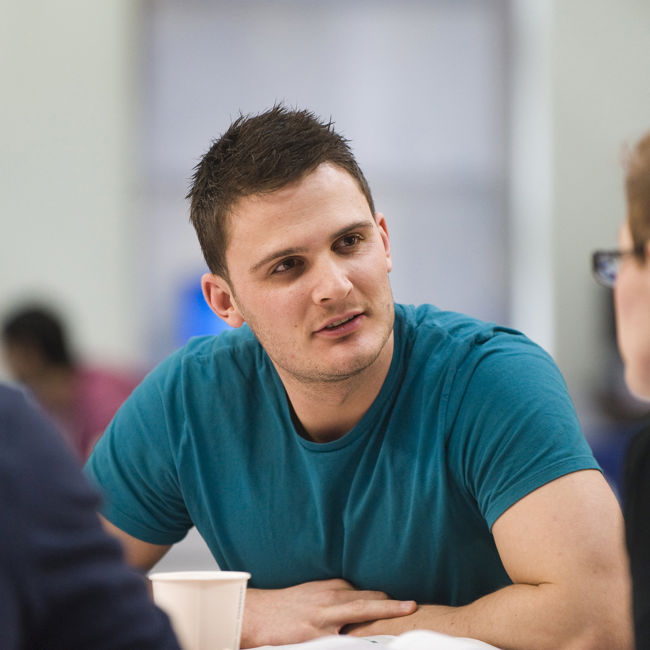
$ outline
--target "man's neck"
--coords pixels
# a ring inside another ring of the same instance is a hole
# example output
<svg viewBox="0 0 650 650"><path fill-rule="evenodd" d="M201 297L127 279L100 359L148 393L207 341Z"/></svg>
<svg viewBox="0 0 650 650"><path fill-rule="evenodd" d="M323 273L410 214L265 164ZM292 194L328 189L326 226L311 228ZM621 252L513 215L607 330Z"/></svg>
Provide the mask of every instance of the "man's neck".
<svg viewBox="0 0 650 650"><path fill-rule="evenodd" d="M296 427L304 438L318 442L327 442L341 438L359 422L377 397L388 373L392 359L393 337L372 366L358 374L340 381L306 383L294 377L281 376L292 408Z"/></svg>

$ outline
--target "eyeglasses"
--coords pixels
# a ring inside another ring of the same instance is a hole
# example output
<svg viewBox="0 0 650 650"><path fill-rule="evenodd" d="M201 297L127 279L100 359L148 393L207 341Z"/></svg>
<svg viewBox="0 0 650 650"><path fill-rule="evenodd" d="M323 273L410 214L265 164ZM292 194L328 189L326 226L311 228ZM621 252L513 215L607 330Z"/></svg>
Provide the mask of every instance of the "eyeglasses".
<svg viewBox="0 0 650 650"><path fill-rule="evenodd" d="M619 250L601 251L597 251L592 254L592 272L594 277L598 283L606 287L611 288L615 287L619 272L622 258L629 255L643 256L644 250L644 246L640 245L631 250L623 251Z"/></svg>

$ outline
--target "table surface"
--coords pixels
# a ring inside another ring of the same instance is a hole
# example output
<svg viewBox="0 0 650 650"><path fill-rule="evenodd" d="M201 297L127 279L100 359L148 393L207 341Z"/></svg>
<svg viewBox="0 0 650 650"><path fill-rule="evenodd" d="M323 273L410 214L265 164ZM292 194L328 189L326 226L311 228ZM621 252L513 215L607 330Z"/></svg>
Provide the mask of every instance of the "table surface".
<svg viewBox="0 0 650 650"><path fill-rule="evenodd" d="M495 646L473 639L454 637L430 631L416 630L397 636L352 637L343 635L324 637L307 642L280 646L262 646L254 650L265 650L273 648L282 648L288 650L372 650L373 646L377 650L487 650L491 649L498 650Z"/></svg>

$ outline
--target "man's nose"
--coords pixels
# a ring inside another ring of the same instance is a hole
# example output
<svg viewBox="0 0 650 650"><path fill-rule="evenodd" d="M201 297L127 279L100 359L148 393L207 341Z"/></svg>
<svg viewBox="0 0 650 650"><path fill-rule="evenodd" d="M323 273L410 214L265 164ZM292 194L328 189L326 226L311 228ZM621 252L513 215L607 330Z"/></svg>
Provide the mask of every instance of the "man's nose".
<svg viewBox="0 0 650 650"><path fill-rule="evenodd" d="M353 285L349 278L345 265L341 260L334 259L331 257L327 257L321 261L313 268L314 280L314 284L312 295L314 302L320 304L327 301L332 301L344 298L348 295L351 290Z"/></svg>

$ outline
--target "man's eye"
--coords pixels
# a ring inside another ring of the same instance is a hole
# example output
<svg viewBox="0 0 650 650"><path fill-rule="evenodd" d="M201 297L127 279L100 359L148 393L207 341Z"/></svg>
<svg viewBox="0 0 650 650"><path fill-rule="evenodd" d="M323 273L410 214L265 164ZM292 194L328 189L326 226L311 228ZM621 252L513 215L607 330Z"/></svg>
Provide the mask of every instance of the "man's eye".
<svg viewBox="0 0 650 650"><path fill-rule="evenodd" d="M336 247L339 248L348 248L356 246L363 238L358 234L345 235L345 236L338 240Z"/></svg>
<svg viewBox="0 0 650 650"><path fill-rule="evenodd" d="M295 258L288 258L283 260L277 265L273 269L272 273L283 273L288 272L298 267L298 260Z"/></svg>

